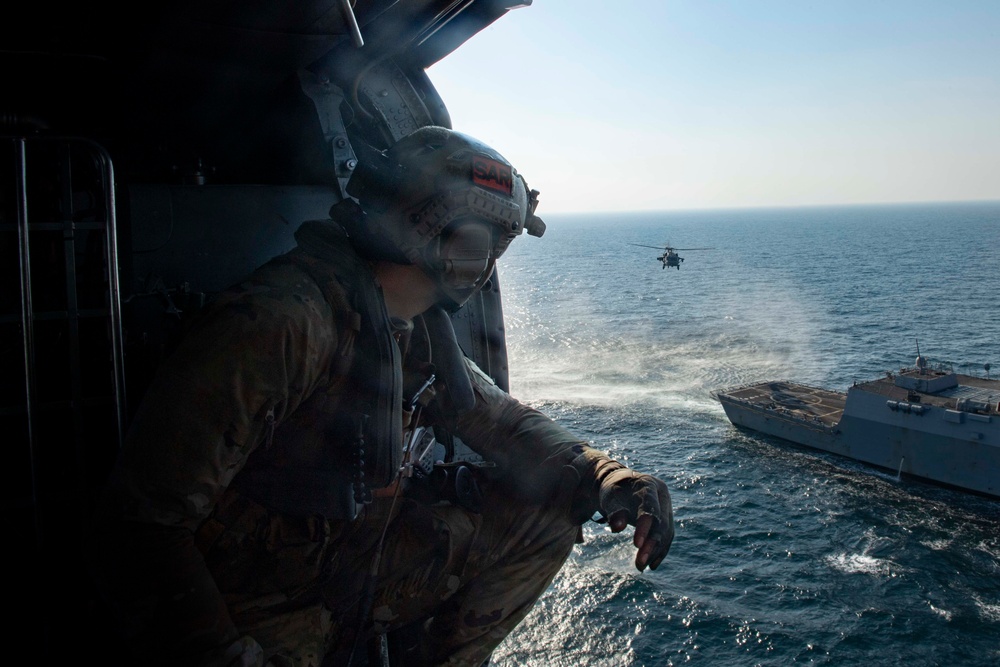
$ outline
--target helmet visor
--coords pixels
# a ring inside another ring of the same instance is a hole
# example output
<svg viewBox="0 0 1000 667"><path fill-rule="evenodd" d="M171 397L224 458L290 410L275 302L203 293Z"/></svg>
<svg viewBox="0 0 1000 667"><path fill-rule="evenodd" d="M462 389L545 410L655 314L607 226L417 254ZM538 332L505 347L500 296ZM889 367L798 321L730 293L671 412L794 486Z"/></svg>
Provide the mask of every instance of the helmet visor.
<svg viewBox="0 0 1000 667"><path fill-rule="evenodd" d="M443 284L454 290L468 290L477 289L487 278L493 256L494 242L491 226L488 222L467 219L455 222L442 232L439 238L438 260L441 269L440 278Z"/></svg>

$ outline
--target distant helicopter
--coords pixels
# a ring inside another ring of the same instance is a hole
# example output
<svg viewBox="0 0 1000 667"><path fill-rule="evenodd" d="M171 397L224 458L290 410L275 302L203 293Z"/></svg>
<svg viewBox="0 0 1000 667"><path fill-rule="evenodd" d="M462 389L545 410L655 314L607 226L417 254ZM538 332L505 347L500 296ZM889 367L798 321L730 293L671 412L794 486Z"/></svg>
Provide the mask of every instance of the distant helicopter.
<svg viewBox="0 0 1000 667"><path fill-rule="evenodd" d="M709 250L714 248L709 247L697 248L674 248L668 244L663 247L663 254L656 259L662 262L662 268L675 267L679 270L680 264L685 259L678 255L677 251ZM641 247L660 249L661 246L652 246L648 245L631 243L630 245Z"/></svg>

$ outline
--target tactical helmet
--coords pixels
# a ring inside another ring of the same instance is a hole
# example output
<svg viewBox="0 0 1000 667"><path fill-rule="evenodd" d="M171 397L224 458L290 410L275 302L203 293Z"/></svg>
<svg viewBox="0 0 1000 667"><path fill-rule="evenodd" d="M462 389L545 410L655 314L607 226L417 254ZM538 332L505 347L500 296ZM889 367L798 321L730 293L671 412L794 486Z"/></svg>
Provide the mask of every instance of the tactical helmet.
<svg viewBox="0 0 1000 667"><path fill-rule="evenodd" d="M418 266L435 279L449 309L457 310L488 281L496 262L514 238L526 230L530 235L542 236L546 225L534 214L538 192L529 189L523 177L496 151L470 136L442 127L426 126L406 136L384 152L374 152L358 165L347 186L348 193L357 198L366 216L347 230L370 256Z"/></svg>

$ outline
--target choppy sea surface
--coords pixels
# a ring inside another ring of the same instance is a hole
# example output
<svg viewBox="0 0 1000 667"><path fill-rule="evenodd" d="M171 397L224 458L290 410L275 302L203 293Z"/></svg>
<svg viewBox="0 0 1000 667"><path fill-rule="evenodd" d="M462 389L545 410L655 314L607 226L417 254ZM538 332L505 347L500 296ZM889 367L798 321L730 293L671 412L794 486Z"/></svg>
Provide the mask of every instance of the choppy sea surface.
<svg viewBox="0 0 1000 667"><path fill-rule="evenodd" d="M545 236L518 239L500 261L512 393L635 468L660 475L671 487L677 532L670 554L657 571L636 572L630 530L614 536L598 523L585 524L585 539L528 617L494 654L492 664L505 667L831 664L841 665L1000 665L1000 502L906 479L828 454L812 452L733 428L711 392L731 386L765 379L787 379L843 391L851 384L913 363L918 342L921 354L967 374L1000 374L1000 202L983 203L548 216ZM681 269L661 269L657 250L630 244L713 249L682 251Z"/></svg>

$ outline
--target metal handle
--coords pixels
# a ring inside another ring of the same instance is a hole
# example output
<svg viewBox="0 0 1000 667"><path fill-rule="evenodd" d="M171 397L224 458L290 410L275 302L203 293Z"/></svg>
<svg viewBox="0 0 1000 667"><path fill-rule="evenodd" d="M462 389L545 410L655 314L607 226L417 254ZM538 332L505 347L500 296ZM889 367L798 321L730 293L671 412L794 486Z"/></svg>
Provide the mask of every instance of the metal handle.
<svg viewBox="0 0 1000 667"><path fill-rule="evenodd" d="M351 32L352 39L356 47L360 48L364 45L364 41L350 0L340 0L341 11L345 21Z"/></svg>

